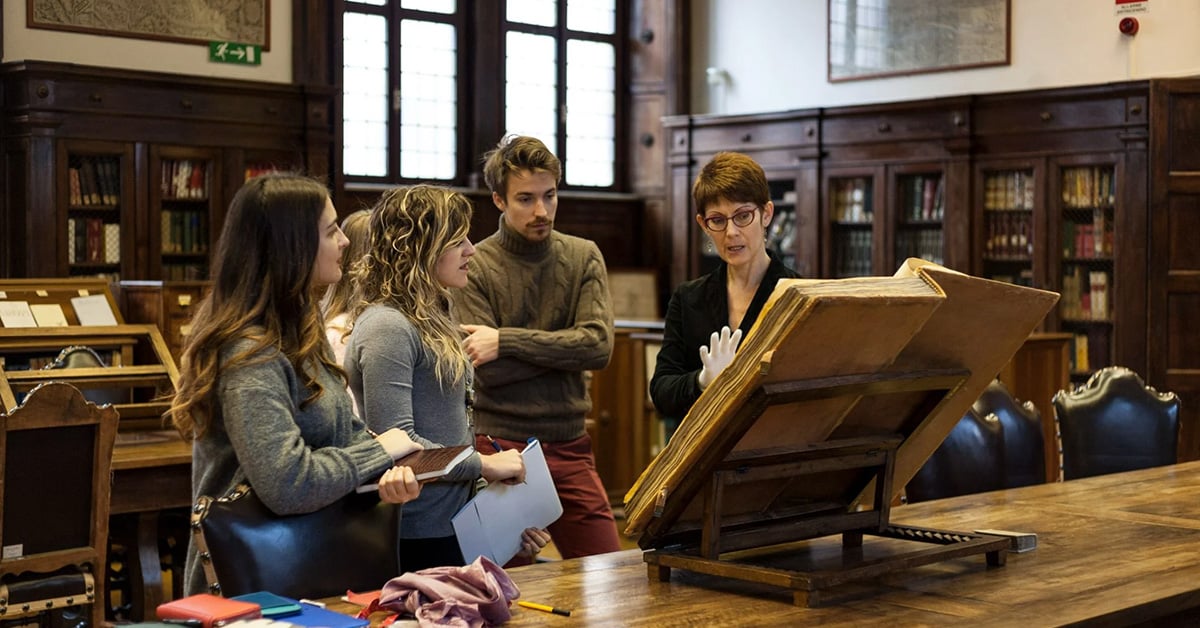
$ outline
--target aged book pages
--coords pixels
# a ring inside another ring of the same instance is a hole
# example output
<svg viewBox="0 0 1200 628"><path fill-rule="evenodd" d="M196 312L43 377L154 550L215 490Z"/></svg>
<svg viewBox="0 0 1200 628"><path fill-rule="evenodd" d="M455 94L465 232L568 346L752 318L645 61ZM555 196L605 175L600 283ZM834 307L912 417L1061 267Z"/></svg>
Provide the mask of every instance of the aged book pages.
<svg viewBox="0 0 1200 628"><path fill-rule="evenodd" d="M752 332L746 338L730 366L707 388L663 451L653 461L626 496L627 535L697 528L709 467L730 454L818 444L833 439L898 435L905 439L899 451L894 489L899 490L1055 303L1056 294L962 275L919 260L909 260L896 276L827 280L781 280ZM738 424L744 407L763 385L788 382L820 383L855 376L920 373L933 369L954 369L971 374L930 414L912 418L925 393L891 394L870 397L840 396L770 405L748 425ZM788 479L739 485L735 495L727 492L721 515L728 521L752 521L780 508L849 508L869 486L856 472L817 481ZM687 504L675 521L654 521L655 511L671 500L683 500Z"/></svg>

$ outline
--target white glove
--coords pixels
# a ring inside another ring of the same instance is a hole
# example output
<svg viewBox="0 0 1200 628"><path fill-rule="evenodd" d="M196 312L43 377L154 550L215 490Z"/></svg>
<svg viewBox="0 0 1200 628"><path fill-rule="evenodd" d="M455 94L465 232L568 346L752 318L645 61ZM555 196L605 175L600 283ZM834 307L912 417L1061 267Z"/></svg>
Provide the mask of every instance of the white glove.
<svg viewBox="0 0 1200 628"><path fill-rule="evenodd" d="M724 326L719 333L714 331L711 336L709 345L700 347L699 351L703 367L697 379L701 390L706 389L711 382L730 364L734 356L743 332L739 329L731 334L728 326Z"/></svg>

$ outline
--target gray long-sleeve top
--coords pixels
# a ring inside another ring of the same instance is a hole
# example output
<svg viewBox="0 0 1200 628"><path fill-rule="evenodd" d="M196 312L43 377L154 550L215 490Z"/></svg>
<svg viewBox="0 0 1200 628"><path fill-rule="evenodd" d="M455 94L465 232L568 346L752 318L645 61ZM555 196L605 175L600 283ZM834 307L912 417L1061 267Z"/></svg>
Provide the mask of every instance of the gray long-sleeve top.
<svg viewBox="0 0 1200 628"><path fill-rule="evenodd" d="M340 379L323 367L316 375L325 392L305 408L300 404L310 393L289 361L275 348L266 349L236 368L225 367L231 356L250 350L254 342L241 339L222 348L216 392L215 416L208 432L193 443L192 487L194 500L203 495L218 497L226 495L240 482L247 481L264 504L278 515L313 512L352 492L359 485L376 481L394 463L384 448L366 433L365 425L354 415L352 402ZM206 591L205 581L192 544L189 548L186 566L188 595Z"/></svg>
<svg viewBox="0 0 1200 628"><path fill-rule="evenodd" d="M474 444L474 434L466 411L466 393L472 374L468 367L467 379L444 387L435 376L433 355L421 341L418 331L404 314L389 306L373 305L362 312L347 343L344 363L360 415L371 429L380 432L395 427L402 429L427 448ZM451 518L470 498L475 480L482 474L479 454L473 454L441 479L425 484L419 497L405 505L401 526L401 538L434 538L454 535Z"/></svg>

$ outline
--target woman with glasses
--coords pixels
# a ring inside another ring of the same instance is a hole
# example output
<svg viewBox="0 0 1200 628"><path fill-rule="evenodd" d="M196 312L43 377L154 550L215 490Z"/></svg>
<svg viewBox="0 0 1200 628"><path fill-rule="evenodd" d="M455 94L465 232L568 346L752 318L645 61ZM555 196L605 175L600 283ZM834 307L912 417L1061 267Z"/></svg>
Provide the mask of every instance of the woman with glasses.
<svg viewBox="0 0 1200 628"><path fill-rule="evenodd" d="M722 262L714 271L677 287L670 300L665 321L664 338L649 389L653 403L671 431L688 412L701 393L731 361L741 337L750 331L779 279L800 276L767 251L766 237L774 209L764 171L756 162L741 153L721 152L705 165L694 182L692 193L696 208L696 221L710 238Z"/></svg>

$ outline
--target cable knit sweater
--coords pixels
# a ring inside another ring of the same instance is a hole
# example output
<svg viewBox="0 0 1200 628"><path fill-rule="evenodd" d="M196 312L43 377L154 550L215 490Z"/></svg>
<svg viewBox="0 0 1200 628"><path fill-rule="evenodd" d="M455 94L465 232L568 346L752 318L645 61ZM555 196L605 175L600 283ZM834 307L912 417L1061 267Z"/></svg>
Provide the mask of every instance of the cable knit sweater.
<svg viewBox="0 0 1200 628"><path fill-rule="evenodd" d="M508 227L501 215L499 230L478 244L467 287L455 294L455 305L460 322L494 327L499 330L499 358L476 369L476 432L519 441L534 437L546 442L571 440L585 435L584 419L591 407L584 371L605 368L610 357L613 340L613 321L604 259L594 242L554 231L542 242L530 242Z"/></svg>

